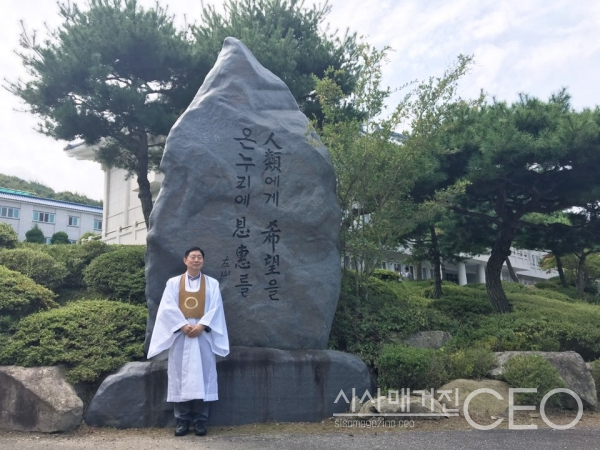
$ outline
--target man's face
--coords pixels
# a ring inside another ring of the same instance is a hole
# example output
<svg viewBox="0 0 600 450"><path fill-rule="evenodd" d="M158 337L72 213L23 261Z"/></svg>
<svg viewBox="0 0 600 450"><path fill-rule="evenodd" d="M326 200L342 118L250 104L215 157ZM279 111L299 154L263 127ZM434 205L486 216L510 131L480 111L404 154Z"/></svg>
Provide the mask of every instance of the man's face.
<svg viewBox="0 0 600 450"><path fill-rule="evenodd" d="M196 250L189 253L188 257L184 257L183 261L190 272L196 272L200 271L203 265L203 258L201 252Z"/></svg>

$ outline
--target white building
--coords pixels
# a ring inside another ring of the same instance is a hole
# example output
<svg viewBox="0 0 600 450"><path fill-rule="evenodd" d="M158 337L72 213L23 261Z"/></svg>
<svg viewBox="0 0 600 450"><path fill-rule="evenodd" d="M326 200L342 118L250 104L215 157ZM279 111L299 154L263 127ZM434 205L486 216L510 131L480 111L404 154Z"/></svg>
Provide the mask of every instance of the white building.
<svg viewBox="0 0 600 450"><path fill-rule="evenodd" d="M104 206L104 228L102 232L102 240L108 243L133 244L145 244L147 232L138 195L139 190L135 179L127 177L127 171L120 169L103 167L105 175L104 194L103 202ZM558 275L555 273L548 274L543 270L539 268L539 261L545 252L512 249L511 263L520 281L525 284L531 284ZM485 268L489 255L481 255L456 264L444 263L444 270L445 280L454 281L462 285L470 283L485 282ZM70 156L80 160L94 160L94 147L89 147L80 143L68 146L65 150ZM150 182L153 200L156 200L163 178L163 174L151 172L148 176ZM410 256L399 252L394 258L382 263L381 267L392 270L396 267L405 267L404 260ZM421 268L421 277L416 276L416 267L408 264L416 278L428 279L433 278L433 268L424 262ZM502 274L502 279L507 281L511 278L505 265Z"/></svg>
<svg viewBox="0 0 600 450"><path fill-rule="evenodd" d="M127 170L116 168L107 168L103 166L104 176L104 187L103 202L104 206L102 240L110 244L125 244L129 245L138 244L145 245L147 231L140 201L138 197L139 189L135 179L127 176ZM94 160L94 147L87 146L83 143L78 143L67 146L65 150L69 156L81 160ZM162 183L163 174L152 172L148 174L153 201L155 201Z"/></svg>
<svg viewBox="0 0 600 450"><path fill-rule="evenodd" d="M540 251L511 248L511 254L509 258L514 271L521 283L528 285L557 276L557 272L553 270L549 273L539 267L540 261L546 253ZM453 281L461 285L476 283L485 283L485 267L490 255L478 255L468 258L462 262L455 263L445 262L443 268L444 280ZM415 278L428 279L434 278L434 269L428 262L422 262L420 278L416 275L417 267L408 263L404 263L411 255L399 253L395 256L391 256L388 260L382 262L381 267L390 270L403 269L406 265ZM508 269L504 264L501 276L502 281L511 281Z"/></svg>
<svg viewBox="0 0 600 450"><path fill-rule="evenodd" d="M16 232L19 240L24 241L26 237L25 234L36 225L40 228L46 239L46 243L50 243L51 236L58 231L66 232L71 242L76 243L80 236L87 232L101 233L103 222L103 208L39 197L27 192L0 188L0 221L11 225Z"/></svg>

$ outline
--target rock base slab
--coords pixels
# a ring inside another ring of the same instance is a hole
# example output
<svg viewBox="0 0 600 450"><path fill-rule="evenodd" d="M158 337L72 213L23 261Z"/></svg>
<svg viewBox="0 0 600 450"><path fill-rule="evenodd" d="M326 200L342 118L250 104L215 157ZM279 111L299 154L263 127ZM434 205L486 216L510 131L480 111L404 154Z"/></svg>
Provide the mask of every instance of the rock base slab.
<svg viewBox="0 0 600 450"><path fill-rule="evenodd" d="M232 347L230 355L217 362L219 401L212 403L209 424L213 426L227 426L270 421L287 422L307 421L314 422L347 411L349 405L343 397L335 402L342 389L347 399L352 399L352 389L361 394L368 389L372 391L372 381L367 367L358 357L341 352L326 350L306 350L288 351L270 348ZM167 359L159 357L151 362L128 363L117 373L108 377L101 386L86 412L84 419L89 425L123 428L157 427L174 425L173 404L166 402L167 390Z"/></svg>

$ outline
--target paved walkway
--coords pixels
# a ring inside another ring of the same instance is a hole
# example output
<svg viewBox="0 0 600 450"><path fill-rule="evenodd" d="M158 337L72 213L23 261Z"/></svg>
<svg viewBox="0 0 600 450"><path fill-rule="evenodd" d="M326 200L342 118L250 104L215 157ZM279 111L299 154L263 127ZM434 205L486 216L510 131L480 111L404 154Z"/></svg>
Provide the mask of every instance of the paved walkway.
<svg viewBox="0 0 600 450"><path fill-rule="evenodd" d="M439 431L405 432L400 433L386 432L357 435L346 432L319 434L281 434L234 436L208 436L201 438L190 435L177 439L167 431L149 436L140 430L139 435L130 433L121 436L118 431L107 435L66 436L13 433L0 435L0 450L160 450L184 450L197 449L226 450L310 450L318 449L333 450L397 449L426 450L442 449L447 450L548 450L561 449L598 450L600 446L600 428L580 429L561 431L549 429L525 431L498 430L486 431Z"/></svg>

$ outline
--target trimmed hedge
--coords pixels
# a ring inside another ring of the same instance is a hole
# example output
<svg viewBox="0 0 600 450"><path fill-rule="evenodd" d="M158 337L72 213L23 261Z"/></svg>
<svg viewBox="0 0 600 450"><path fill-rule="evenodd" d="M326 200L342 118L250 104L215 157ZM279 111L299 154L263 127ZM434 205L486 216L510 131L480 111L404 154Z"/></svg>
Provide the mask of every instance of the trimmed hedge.
<svg viewBox="0 0 600 450"><path fill-rule="evenodd" d="M66 376L69 382L95 382L117 369L126 362L143 359L144 355L143 350L147 312L145 307L104 300L79 301L60 308L34 314L26 317L19 322L16 334L11 337L0 354L0 363L5 364L13 364L25 366L41 366L62 364L67 367Z"/></svg>
<svg viewBox="0 0 600 450"><path fill-rule="evenodd" d="M504 364L502 377L511 386L517 388L537 388L537 393L519 393L515 394L515 401L520 404L530 404L539 405L543 397L550 391L556 388L565 388L566 386L555 368L545 359L541 356L537 355L519 355L510 359ZM547 406L554 406L558 407L563 406L564 400L562 394L558 395L550 396L547 402Z"/></svg>
<svg viewBox="0 0 600 450"><path fill-rule="evenodd" d="M372 276L378 279L385 281L401 281L400 279L400 275L393 271L385 269L375 269L373 272Z"/></svg>
<svg viewBox="0 0 600 450"><path fill-rule="evenodd" d="M30 278L35 282L50 289L54 290L61 286L68 273L67 269L64 264L57 262L49 254L33 248L17 248L19 249L6 250L0 252L0 264L5 266L10 269L18 272Z"/></svg>
<svg viewBox="0 0 600 450"><path fill-rule="evenodd" d="M424 349L394 344L384 347L376 362L379 374L378 381L379 386L385 390L399 390L407 387L412 390L437 388L451 380L462 378L485 378L496 361L494 354L488 350L480 349L466 349L453 353L447 353L443 350Z"/></svg>
<svg viewBox="0 0 600 450"><path fill-rule="evenodd" d="M428 307L434 309L463 323L471 323L481 321L482 317L491 315L494 311L484 292L479 289L460 287L456 285L448 283L444 283L443 288L443 296L439 299L433 299ZM427 298L433 298L433 286L423 290L423 295Z"/></svg>
<svg viewBox="0 0 600 450"><path fill-rule="evenodd" d="M88 287L114 300L119 300L135 304L145 304L145 246L124 246L116 250L101 255L94 259L84 271L84 281Z"/></svg>
<svg viewBox="0 0 600 450"><path fill-rule="evenodd" d="M64 264L67 269L68 273L64 281L63 286L67 288L80 288L85 286L83 271L96 257L105 253L115 250L119 246L110 246L103 242L99 241L93 241L75 245L44 245L39 247L57 261Z"/></svg>
<svg viewBox="0 0 600 450"><path fill-rule="evenodd" d="M6 332L10 330L17 320L29 314L48 309L57 307L58 306L54 299L56 296L53 292L37 284L32 280L26 276L0 265L0 332Z"/></svg>

